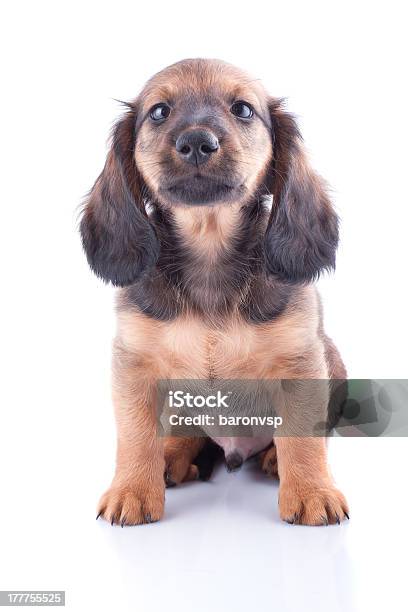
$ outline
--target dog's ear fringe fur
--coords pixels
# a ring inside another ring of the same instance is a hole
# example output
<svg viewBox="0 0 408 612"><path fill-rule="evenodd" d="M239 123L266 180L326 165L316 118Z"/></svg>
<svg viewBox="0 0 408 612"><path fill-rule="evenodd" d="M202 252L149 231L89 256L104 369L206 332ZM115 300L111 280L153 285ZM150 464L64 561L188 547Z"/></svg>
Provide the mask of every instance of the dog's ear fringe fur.
<svg viewBox="0 0 408 612"><path fill-rule="evenodd" d="M111 139L111 147L103 170L90 192L84 204L80 228L82 242L90 267L98 277L117 286L126 286L136 281L144 272L155 264L159 254L159 243L155 232L147 217L143 202L143 192L144 186L137 170L134 158L136 110L133 105L114 127Z"/></svg>
<svg viewBox="0 0 408 612"><path fill-rule="evenodd" d="M338 218L329 199L327 187L324 182L311 168L304 152L301 134L294 117L283 109L283 99L270 100L270 111L272 127L273 159L271 168L273 201L270 218L264 241L265 259L268 272L281 280L291 283L306 283L315 280L325 270L335 269L335 254L338 242Z"/></svg>

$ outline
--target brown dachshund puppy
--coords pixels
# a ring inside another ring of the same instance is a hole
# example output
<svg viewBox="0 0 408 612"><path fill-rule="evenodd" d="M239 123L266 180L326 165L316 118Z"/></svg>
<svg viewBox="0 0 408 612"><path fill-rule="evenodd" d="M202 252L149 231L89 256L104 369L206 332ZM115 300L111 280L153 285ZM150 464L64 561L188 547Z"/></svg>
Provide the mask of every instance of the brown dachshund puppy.
<svg viewBox="0 0 408 612"><path fill-rule="evenodd" d="M203 438L161 438L156 435L155 390L158 379L318 379L345 378L345 370L336 348L324 334L319 298L312 283L321 272L334 267L339 225L323 183L308 163L294 118L283 110L281 101L267 95L261 85L240 70L220 61L193 59L173 64L152 78L115 127L106 163L86 202L81 223L82 240L90 266L99 277L120 287L117 306L118 330L114 346L114 375L113 392L118 434L116 473L110 488L101 499L98 513L113 523L132 525L160 520L164 512L165 469L174 484L197 476L196 459L204 444ZM280 482L279 506L281 518L291 523L318 525L338 522L349 515L344 496L335 488L327 464L325 437L277 436L263 455L264 471L278 471ZM285 408L293 422L313 408L304 401ZM328 394L313 399L323 420L327 414Z"/></svg>

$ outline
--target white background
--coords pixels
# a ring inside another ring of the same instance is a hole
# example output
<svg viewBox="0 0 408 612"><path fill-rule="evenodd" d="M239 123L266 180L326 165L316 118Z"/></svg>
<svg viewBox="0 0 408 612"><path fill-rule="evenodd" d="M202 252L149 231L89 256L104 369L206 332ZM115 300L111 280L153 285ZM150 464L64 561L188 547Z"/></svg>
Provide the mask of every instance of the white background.
<svg viewBox="0 0 408 612"><path fill-rule="evenodd" d="M117 529L94 519L97 499L109 483L113 468L115 436L110 397L110 343L114 334L113 291L91 275L81 251L77 230L78 205L103 166L109 128L121 110L114 100L135 98L144 81L162 67L185 57L219 57L245 68L262 80L273 95L288 97L288 108L297 114L316 169L332 184L334 200L342 219L342 239L336 275L321 282L327 330L341 349L351 377L407 377L407 154L406 26L402 2L296 2L218 1L196 2L156 0L152 2L15 2L3 3L0 36L2 67L1 120L1 334L2 364L0 446L0 589L66 589L68 610L158 611L273 609L292 612L406 610L406 439L337 439L331 449L333 473L351 503L351 522L338 527L318 528L294 527L278 522L277 485L261 477L250 463L239 474L227 475L221 467L209 484L193 483L167 493L165 518L162 523L136 528Z"/></svg>

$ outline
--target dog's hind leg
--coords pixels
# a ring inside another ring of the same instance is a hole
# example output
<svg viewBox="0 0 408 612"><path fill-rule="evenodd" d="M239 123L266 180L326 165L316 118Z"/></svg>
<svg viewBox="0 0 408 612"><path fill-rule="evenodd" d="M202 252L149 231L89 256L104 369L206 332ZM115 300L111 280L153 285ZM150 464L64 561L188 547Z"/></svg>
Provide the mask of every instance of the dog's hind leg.
<svg viewBox="0 0 408 612"><path fill-rule="evenodd" d="M166 437L164 441L165 471L165 481L167 487L171 487L186 481L196 480L199 476L199 471L197 465L193 462L203 447L205 442L205 438L197 437Z"/></svg>
<svg viewBox="0 0 408 612"><path fill-rule="evenodd" d="M222 449L208 438L202 437L169 437L164 439L165 469L165 479L167 487L174 486L183 482L200 479L201 480L208 480L211 476L214 465L218 457L222 456Z"/></svg>
<svg viewBox="0 0 408 612"><path fill-rule="evenodd" d="M260 453L259 457L260 465L262 470L267 476L272 477L278 477L278 463L276 447L273 441L270 446L266 449Z"/></svg>

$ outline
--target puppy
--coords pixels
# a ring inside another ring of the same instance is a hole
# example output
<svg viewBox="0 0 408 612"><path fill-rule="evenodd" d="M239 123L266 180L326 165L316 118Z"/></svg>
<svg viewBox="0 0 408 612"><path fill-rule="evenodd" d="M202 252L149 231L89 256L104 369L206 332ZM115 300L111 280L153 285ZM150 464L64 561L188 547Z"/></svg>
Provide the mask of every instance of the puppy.
<svg viewBox="0 0 408 612"><path fill-rule="evenodd" d="M110 488L101 498L98 515L122 526L153 522L164 516L165 470L173 485L197 476L195 460L203 448L204 438L160 438L156 433L156 381L160 379L345 379L345 370L336 348L324 333L320 303L313 282L323 270L333 269L338 238L338 221L321 178L310 168L295 119L283 109L281 101L268 95L258 81L233 66L220 61L193 59L174 64L153 77L116 125L104 169L96 181L85 204L81 224L82 241L90 267L103 280L119 287L117 302L117 336L114 344L113 393L118 435L116 472ZM262 457L264 471L278 472L280 480L279 506L281 518L290 523L325 526L349 516L345 498L335 487L328 469L325 436L277 436ZM328 391L310 399L294 396L281 410L295 424L312 410L325 420L329 398Z"/></svg>

